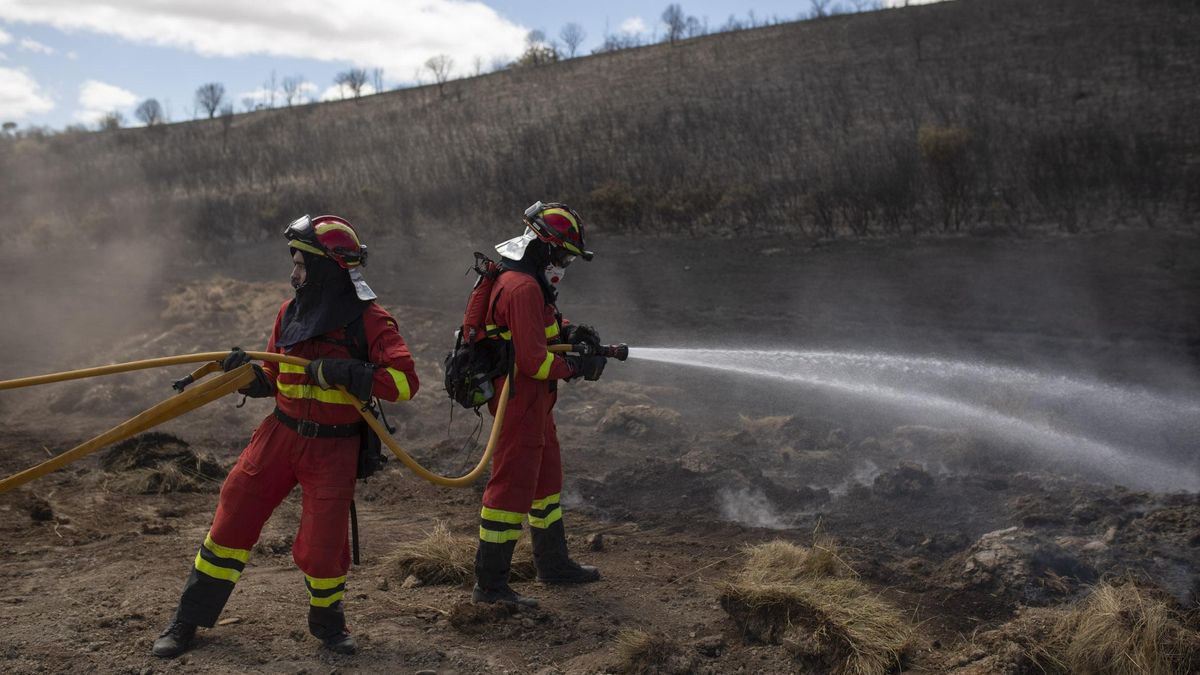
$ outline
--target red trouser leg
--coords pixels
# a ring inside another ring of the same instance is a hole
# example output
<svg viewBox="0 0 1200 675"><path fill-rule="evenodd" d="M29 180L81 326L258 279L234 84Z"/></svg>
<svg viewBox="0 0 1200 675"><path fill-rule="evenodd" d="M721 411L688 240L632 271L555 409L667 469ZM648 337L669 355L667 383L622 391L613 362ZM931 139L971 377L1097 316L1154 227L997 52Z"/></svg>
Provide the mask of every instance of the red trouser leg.
<svg viewBox="0 0 1200 675"><path fill-rule="evenodd" d="M548 497L557 495L562 491L563 473L561 459L561 449L557 436L556 425L553 413L553 406L556 399L556 394L551 394L543 420L544 424L544 445L538 471L538 478L533 495L534 501L543 500Z"/></svg>
<svg viewBox="0 0 1200 675"><path fill-rule="evenodd" d="M228 475L222 488L216 513L210 532L211 539L221 546L237 549L250 549L257 542L263 526L275 509L297 483L297 477L292 467L291 455L298 436L271 415L258 427L234 468Z"/></svg>
<svg viewBox="0 0 1200 675"><path fill-rule="evenodd" d="M548 383L519 375L515 379L515 392L508 401L506 412L492 463L492 472L482 499L484 507L524 515L530 508L537 488L546 440L546 420L551 396Z"/></svg>
<svg viewBox="0 0 1200 675"><path fill-rule="evenodd" d="M301 521L293 548L293 558L299 568L310 578L329 579L344 577L350 565L350 553L348 539L349 510L355 486L359 437L303 440L295 465L295 470L303 491Z"/></svg>

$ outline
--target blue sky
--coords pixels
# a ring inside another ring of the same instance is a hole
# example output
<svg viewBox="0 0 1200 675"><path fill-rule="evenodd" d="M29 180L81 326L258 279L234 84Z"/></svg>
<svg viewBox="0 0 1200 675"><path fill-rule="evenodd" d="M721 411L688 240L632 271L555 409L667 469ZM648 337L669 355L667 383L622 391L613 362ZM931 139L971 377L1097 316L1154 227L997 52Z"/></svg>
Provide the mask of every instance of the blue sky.
<svg viewBox="0 0 1200 675"><path fill-rule="evenodd" d="M529 29L541 29L553 41L567 22L578 23L588 35L578 51L586 55L602 42L605 34L633 34L650 41L663 34L661 15L668 2L623 1L598 3L579 0L337 0L274 0L256 4L235 0L0 0L0 121L62 128L73 123L93 126L104 113L118 111L133 125L135 107L146 98L157 98L171 122L195 117L195 89L206 82L221 82L236 112L270 98L272 72L276 105L281 105L283 78L302 78L301 95L307 100L344 96L333 82L335 75L350 68L380 69L383 89L432 82L432 75L421 66L432 56L444 54L452 58L455 77L488 71L520 54ZM754 0L750 2L695 0L679 3L685 12L716 30L733 15L745 22L749 17L791 19L812 13L812 1ZM817 0L851 9L856 0ZM904 4L902 0L882 0L885 5Z"/></svg>

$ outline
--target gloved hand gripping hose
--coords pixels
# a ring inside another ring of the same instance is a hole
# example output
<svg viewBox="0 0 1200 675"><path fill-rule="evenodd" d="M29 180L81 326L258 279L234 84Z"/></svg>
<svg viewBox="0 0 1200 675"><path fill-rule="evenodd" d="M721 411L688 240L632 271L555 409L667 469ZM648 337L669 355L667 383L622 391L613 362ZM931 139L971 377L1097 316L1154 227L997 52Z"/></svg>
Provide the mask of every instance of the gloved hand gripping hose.
<svg viewBox="0 0 1200 675"><path fill-rule="evenodd" d="M110 444L118 442L193 410L246 386L255 380L253 365L248 364L183 391L82 444L29 469L0 480L0 494L58 469ZM353 402L366 423L371 427L399 460L420 477L434 484L452 487L468 487L485 471L497 444L509 396L509 378L506 379L498 400L495 418L486 449L477 466L465 475L453 478L437 475L427 470L401 448L382 423L371 414L364 403L347 392L344 387L337 386ZM220 370L220 364L229 352L204 352L192 354L145 360L5 381L0 381L0 391L4 390L133 371L192 363L214 363L216 367L202 366L185 379L197 379L212 371ZM309 360L281 354L251 351L247 353L252 359L290 364L305 367ZM546 348L553 352L569 352L574 348L570 345L551 345Z"/></svg>

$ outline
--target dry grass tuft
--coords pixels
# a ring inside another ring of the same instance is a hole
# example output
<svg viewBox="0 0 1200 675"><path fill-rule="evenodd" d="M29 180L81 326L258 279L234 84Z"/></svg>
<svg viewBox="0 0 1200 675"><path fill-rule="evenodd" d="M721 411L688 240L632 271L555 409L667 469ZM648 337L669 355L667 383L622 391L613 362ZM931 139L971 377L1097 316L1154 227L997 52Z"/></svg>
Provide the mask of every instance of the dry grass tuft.
<svg viewBox="0 0 1200 675"><path fill-rule="evenodd" d="M1185 625L1179 613L1151 593L1131 582L1118 585L1104 584L1097 587L1073 610L1065 614L1057 625L1055 636L1060 645L1061 658L1070 673L1102 673L1112 675L1173 675L1179 673L1200 672L1200 636Z"/></svg>
<svg viewBox="0 0 1200 675"><path fill-rule="evenodd" d="M614 667L614 671L630 675L649 675L653 674L674 675L685 675L695 672L695 656L686 648L675 640L661 633L649 633L637 630L628 630L622 632L617 639L620 660Z"/></svg>
<svg viewBox="0 0 1200 675"><path fill-rule="evenodd" d="M779 540L745 548L746 561L738 576L739 580L754 583L787 583L814 577L851 577L857 575L842 558L840 549L833 539L819 534L810 549Z"/></svg>
<svg viewBox="0 0 1200 675"><path fill-rule="evenodd" d="M897 610L852 576L853 572L840 557L837 547L831 540L820 540L812 550L779 541L748 548L746 565L733 582L726 585L721 595L721 604L746 636L765 643L782 644L796 657L819 669L849 675L883 674L899 668L913 638L913 630L902 618Z"/></svg>
<svg viewBox="0 0 1200 675"><path fill-rule="evenodd" d="M413 575L424 584L465 584L474 581L474 561L479 539L463 536L453 536L444 522L439 521L424 539L401 545L389 558L384 567L392 577L401 580ZM533 579L536 573L533 565L531 549L523 538L518 544L513 559L510 578L517 581Z"/></svg>

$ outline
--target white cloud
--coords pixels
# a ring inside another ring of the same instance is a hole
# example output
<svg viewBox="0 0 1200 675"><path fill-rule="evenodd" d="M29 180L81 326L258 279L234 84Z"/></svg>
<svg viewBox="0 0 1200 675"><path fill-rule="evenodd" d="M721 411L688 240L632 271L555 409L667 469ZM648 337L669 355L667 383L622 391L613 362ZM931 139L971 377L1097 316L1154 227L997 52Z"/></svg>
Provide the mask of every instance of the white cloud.
<svg viewBox="0 0 1200 675"><path fill-rule="evenodd" d="M620 24L619 29L621 32L633 35L641 34L647 30L646 22L639 16L635 16L627 19Z"/></svg>
<svg viewBox="0 0 1200 675"><path fill-rule="evenodd" d="M457 64L472 64L477 55L485 62L520 55L527 29L499 16L496 11L476 0L340 0L336 3L301 0L249 3L239 0L167 2L160 0L0 0L0 19L53 26L61 30L83 30L122 37L130 42L187 49L203 55L233 57L254 54L307 58L366 67L380 67L394 75L415 72L431 55L449 54ZM469 65L459 65L464 75Z"/></svg>
<svg viewBox="0 0 1200 675"><path fill-rule="evenodd" d="M53 55L56 51L55 49L30 38L22 38L19 43L20 48L26 51L48 55Z"/></svg>
<svg viewBox="0 0 1200 675"><path fill-rule="evenodd" d="M0 120L9 121L47 112L54 108L55 104L41 89L37 82L23 70L0 67Z"/></svg>
<svg viewBox="0 0 1200 675"><path fill-rule="evenodd" d="M114 111L125 112L139 101L136 94L120 87L95 80L89 80L80 86L79 103L79 108L74 115L75 119L86 124L98 122L105 115Z"/></svg>
<svg viewBox="0 0 1200 675"><path fill-rule="evenodd" d="M72 61L77 60L78 56L77 52L73 51L68 51L66 54L67 58Z"/></svg>
<svg viewBox="0 0 1200 675"><path fill-rule="evenodd" d="M9 44L12 40L11 35L7 33L0 27L0 45Z"/></svg>

